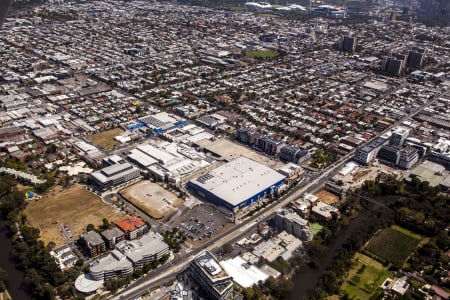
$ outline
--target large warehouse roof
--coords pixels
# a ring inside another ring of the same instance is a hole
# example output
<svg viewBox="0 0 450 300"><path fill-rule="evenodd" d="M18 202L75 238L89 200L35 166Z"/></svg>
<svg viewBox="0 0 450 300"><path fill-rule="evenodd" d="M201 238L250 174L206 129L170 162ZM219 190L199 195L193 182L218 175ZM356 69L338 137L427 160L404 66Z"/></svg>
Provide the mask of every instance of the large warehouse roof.
<svg viewBox="0 0 450 300"><path fill-rule="evenodd" d="M235 206L283 180L285 177L281 174L270 168L257 162L245 157L240 157L232 161L219 167L208 173L204 174L190 182L214 194L225 201Z"/></svg>

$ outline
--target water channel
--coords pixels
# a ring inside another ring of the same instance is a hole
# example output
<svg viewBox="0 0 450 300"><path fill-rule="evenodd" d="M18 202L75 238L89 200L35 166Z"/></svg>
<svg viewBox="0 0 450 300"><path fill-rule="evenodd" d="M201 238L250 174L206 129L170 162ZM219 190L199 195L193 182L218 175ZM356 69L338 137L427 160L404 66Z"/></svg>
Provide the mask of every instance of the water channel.
<svg viewBox="0 0 450 300"><path fill-rule="evenodd" d="M371 212L366 209L362 209L356 218L350 221L348 225L342 230L328 247L320 261L320 265L318 268L314 268L308 265L302 266L298 271L293 279L294 287L287 300L292 300L305 299L311 296L321 276L325 270L332 262L334 258L339 254L350 235L364 223L371 213Z"/></svg>
<svg viewBox="0 0 450 300"><path fill-rule="evenodd" d="M13 248L12 244L12 240L7 235L8 231L0 215L0 267L5 270L8 274L8 283L7 288L13 300L31 300L32 298L27 292L25 287L24 280L25 273L15 267L15 263L11 255L11 252Z"/></svg>

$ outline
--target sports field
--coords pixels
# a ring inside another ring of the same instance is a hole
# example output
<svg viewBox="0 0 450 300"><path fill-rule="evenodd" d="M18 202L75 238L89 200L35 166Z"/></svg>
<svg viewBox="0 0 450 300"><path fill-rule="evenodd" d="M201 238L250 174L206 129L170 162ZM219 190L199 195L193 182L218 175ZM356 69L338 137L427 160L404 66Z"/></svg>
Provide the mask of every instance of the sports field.
<svg viewBox="0 0 450 300"><path fill-rule="evenodd" d="M120 128L117 128L113 129L97 133L92 135L88 138L91 142L97 146L101 147L104 149L109 150L113 148L117 143L117 141L113 138L118 135L119 135L124 131Z"/></svg>
<svg viewBox="0 0 450 300"><path fill-rule="evenodd" d="M342 286L342 290L346 291L350 298L350 299L361 300L370 299L371 295L375 292L385 279L391 275L380 263L363 254L357 253L354 258L355 262L354 267L349 272Z"/></svg>
<svg viewBox="0 0 450 300"><path fill-rule="evenodd" d="M387 261L398 267L402 266L404 262L410 254L417 246L421 240L414 236L401 231L394 227L384 229L371 239L367 245L364 250L368 252L377 256L383 260Z"/></svg>
<svg viewBox="0 0 450 300"><path fill-rule="evenodd" d="M46 243L52 241L56 243L56 247L64 245L66 241L60 230L60 224L67 224L72 234L73 239L77 239L82 232L84 232L87 225L92 224L96 226L101 225L104 217L111 222L119 221L125 215L117 211L110 205L106 204L97 196L85 190L83 186L76 185L63 190L59 186L44 196L43 199L35 202L30 202L25 209L25 213L30 224L40 230L41 234L41 239Z"/></svg>

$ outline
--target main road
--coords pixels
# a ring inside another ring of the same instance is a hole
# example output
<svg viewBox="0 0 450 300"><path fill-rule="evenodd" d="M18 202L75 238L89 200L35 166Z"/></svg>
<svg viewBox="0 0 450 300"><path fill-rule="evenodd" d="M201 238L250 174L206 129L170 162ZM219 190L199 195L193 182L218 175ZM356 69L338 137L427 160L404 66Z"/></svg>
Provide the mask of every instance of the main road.
<svg viewBox="0 0 450 300"><path fill-rule="evenodd" d="M183 250L183 253L170 262L153 271L145 278L140 279L126 289L119 292L109 298L112 300L133 299L145 294L152 288L158 286L171 279L175 278L177 274L186 268L187 264L197 255L201 252L206 250L211 251L226 244L237 240L253 231L255 226L255 222L262 221L271 218L274 213L279 209L287 205L294 200L298 199L301 195L308 192L321 185L332 176L346 163L349 158L353 155L354 151L352 151L324 170L320 173L313 176L309 182L304 182L299 186L295 188L285 195L282 199L238 225L220 234L194 250L187 252ZM441 93L431 102L425 103L409 114L397 121L373 138L378 137L407 119L412 117L424 109L425 107L434 103L438 97L442 97L445 93Z"/></svg>
<svg viewBox="0 0 450 300"><path fill-rule="evenodd" d="M201 252L206 250L211 251L225 244L236 240L250 233L255 227L255 220L260 221L268 219L279 209L287 205L294 200L299 198L302 194L319 185L329 178L330 174L342 166L353 153L353 151L342 158L330 168L327 169L308 182L305 182L301 185L295 188L288 193L280 200L274 203L266 209L256 214L251 218L244 221L238 225L226 231L197 248L177 257L169 263L149 273L147 277L139 280L125 290L121 291L109 298L110 300L128 299L132 299L140 296L146 293L149 289L159 285L170 279L175 278L177 273L181 272L192 259Z"/></svg>

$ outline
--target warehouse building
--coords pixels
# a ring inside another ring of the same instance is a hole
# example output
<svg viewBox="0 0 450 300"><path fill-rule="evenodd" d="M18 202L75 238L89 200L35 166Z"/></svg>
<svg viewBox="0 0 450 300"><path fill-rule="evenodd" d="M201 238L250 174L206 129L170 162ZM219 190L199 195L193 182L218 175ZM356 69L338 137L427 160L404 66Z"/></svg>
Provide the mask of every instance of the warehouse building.
<svg viewBox="0 0 450 300"><path fill-rule="evenodd" d="M248 206L266 196L277 194L279 186L285 182L285 176L268 167L250 159L245 157L240 157L215 169L214 170L188 182L188 188L193 191L201 197L210 201L220 206L224 206L232 212L236 213L241 209Z"/></svg>
<svg viewBox="0 0 450 300"><path fill-rule="evenodd" d="M153 134L160 134L168 130L183 126L187 124L187 121L175 115L164 112L161 112L156 114L143 117L138 120L147 127L152 130Z"/></svg>

